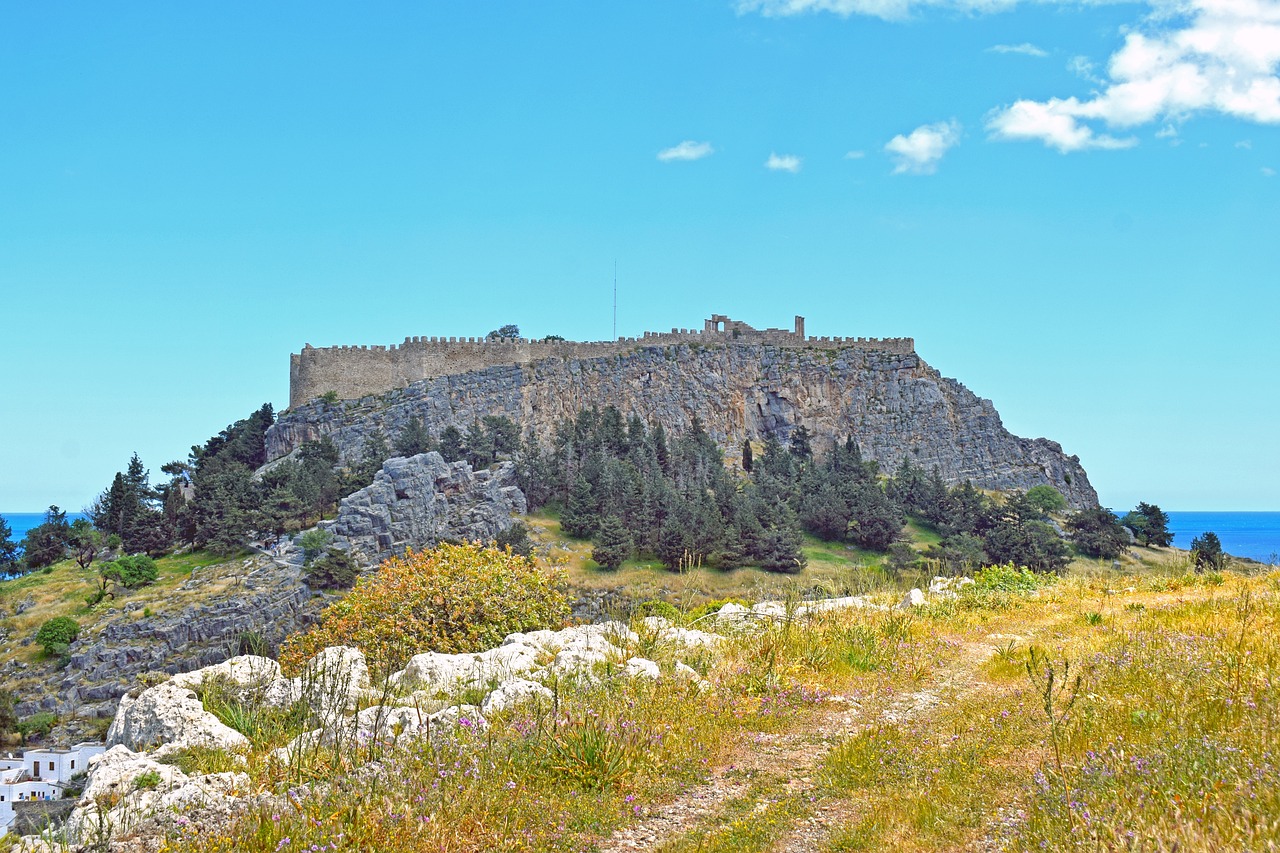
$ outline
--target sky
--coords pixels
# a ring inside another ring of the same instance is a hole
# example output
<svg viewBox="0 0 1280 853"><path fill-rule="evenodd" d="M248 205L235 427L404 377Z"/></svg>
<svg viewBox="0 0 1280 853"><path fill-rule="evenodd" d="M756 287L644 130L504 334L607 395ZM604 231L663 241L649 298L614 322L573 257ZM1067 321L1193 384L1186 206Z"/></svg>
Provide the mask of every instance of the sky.
<svg viewBox="0 0 1280 853"><path fill-rule="evenodd" d="M1081 459L1105 505L1123 510L1142 500L1175 510L1280 510L1280 176L1280 0L1152 0L1142 3L969 0L694 0L386 3L0 3L0 510L86 507L136 451L152 472L266 402L287 407L288 357L304 345L395 344L410 335L479 335L513 322L528 336L610 339L615 262L618 288L617 335L700 325L713 312L761 326L787 326L800 313L810 335L911 336L926 362L994 403L1015 435L1050 437Z"/></svg>

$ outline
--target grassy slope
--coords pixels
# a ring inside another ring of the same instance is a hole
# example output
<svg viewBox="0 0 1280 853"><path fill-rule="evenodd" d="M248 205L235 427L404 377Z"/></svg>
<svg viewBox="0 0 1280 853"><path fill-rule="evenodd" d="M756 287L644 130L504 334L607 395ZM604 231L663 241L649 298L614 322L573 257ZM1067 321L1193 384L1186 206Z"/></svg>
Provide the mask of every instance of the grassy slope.
<svg viewBox="0 0 1280 853"><path fill-rule="evenodd" d="M670 676L659 683L611 678L592 688L560 687L556 714L526 710L494 716L490 733L391 759L374 782L353 767L374 756L351 744L309 766L276 769L256 749L249 761L256 787L276 791L313 779L327 782L312 796L296 796L290 809L268 805L228 822L174 828L169 849L212 851L310 849L570 850L755 851L811 850L1106 849L1181 850L1266 849L1280 841L1280 772L1278 748L1280 572L1264 576L1151 574L1053 579L1040 588L970 589L957 601L938 601L913 613L846 611L731 638L720 653L680 651L644 633L624 653L646 655L668 667L680 656L706 675L716 688L705 694Z"/></svg>

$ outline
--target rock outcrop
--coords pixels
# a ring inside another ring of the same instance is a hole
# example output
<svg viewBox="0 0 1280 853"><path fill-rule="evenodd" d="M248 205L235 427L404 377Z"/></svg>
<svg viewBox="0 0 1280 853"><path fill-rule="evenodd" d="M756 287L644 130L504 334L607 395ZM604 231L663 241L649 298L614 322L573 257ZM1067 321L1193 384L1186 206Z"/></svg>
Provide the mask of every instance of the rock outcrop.
<svg viewBox="0 0 1280 853"><path fill-rule="evenodd" d="M223 661L252 645L269 650L316 619L323 601L303 582L298 566L281 565L263 554L221 565L199 568L177 588L170 607L149 615L135 602L108 614L102 630L80 638L72 647L69 663L49 680L50 689L23 702L18 711L24 715L47 709L68 717L106 717L114 713L117 700L136 685L142 673L180 673Z"/></svg>
<svg viewBox="0 0 1280 853"><path fill-rule="evenodd" d="M513 524L513 515L526 513L526 499L516 484L515 466L509 462L500 463L487 470L474 471L464 462L447 463L436 451L411 457L390 459L384 464L371 485L343 499L333 529L338 542L370 563L401 552L407 547L420 548L448 539L489 541Z"/></svg>
<svg viewBox="0 0 1280 853"><path fill-rule="evenodd" d="M287 455L307 440L330 436L346 459L358 459L366 437L377 430L394 439L412 418L420 418L434 435L450 425L465 431L485 415L504 415L542 437L550 437L556 424L590 405L610 405L676 432L689 428L695 415L731 457L745 439L760 441L772 435L785 443L801 424L814 433L819 453L852 435L864 455L892 474L905 457L926 470L936 467L949 483L971 480L977 487L1007 490L1052 484L1076 507L1096 504L1097 497L1077 457L1067 456L1053 440L1019 438L1007 432L991 402L978 397L954 379L945 378L913 352L880 351L863 346L806 348L729 342L711 346L689 344L636 347L607 357L540 360L430 378L382 394L337 404L314 400L283 414L266 436L269 458Z"/></svg>

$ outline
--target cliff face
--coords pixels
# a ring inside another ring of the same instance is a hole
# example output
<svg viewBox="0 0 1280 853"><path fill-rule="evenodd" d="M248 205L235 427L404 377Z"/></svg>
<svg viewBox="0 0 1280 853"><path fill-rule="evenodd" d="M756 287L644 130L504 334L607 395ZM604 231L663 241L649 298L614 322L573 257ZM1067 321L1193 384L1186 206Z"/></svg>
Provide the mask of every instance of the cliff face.
<svg viewBox="0 0 1280 853"><path fill-rule="evenodd" d="M372 484L343 499L333 529L339 544L354 552L364 562L371 564L394 554L402 554L406 547L420 548L447 538L488 541L512 525L512 515L526 512L526 499L516 484L515 465L506 461L488 470L475 472L464 462L446 463L439 453L431 452L408 458L388 459Z"/></svg>
<svg viewBox="0 0 1280 853"><path fill-rule="evenodd" d="M450 424L464 431L485 414L506 415L523 428L548 437L556 423L591 405L611 405L675 433L689 428L696 413L709 434L734 456L744 438L760 441L771 434L785 443L800 424L817 436L815 447L820 453L852 434L866 458L878 461L885 473L895 472L904 456L926 470L936 467L951 484L967 480L984 489L1025 489L1046 482L1061 491L1073 507L1094 505L1098 498L1076 456L1066 456L1057 442L1011 436L990 402L977 397L956 380L945 378L914 354L870 350L860 347L813 349L732 343L711 347L683 345L643 347L608 357L573 359L552 358L526 364L494 367L425 380L376 396L333 404L315 401L284 413L267 434L268 458L275 459L290 453L305 441L329 434L347 459L358 459L366 435L378 428L392 441L411 417L419 417L435 435Z"/></svg>

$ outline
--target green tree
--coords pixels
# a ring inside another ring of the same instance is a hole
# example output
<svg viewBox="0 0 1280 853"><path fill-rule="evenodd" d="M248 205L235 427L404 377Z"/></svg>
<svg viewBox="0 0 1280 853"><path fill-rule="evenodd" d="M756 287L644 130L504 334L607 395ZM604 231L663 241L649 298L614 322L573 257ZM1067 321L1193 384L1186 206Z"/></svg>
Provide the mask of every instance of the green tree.
<svg viewBox="0 0 1280 853"><path fill-rule="evenodd" d="M103 564L99 571L105 585L108 580L126 589L135 589L154 583L158 577L158 568L154 560L145 555L140 554L123 557Z"/></svg>
<svg viewBox="0 0 1280 853"><path fill-rule="evenodd" d="M796 426L791 435L789 446L790 453L801 460L809 460L813 458L812 441L812 435L806 426L802 424Z"/></svg>
<svg viewBox="0 0 1280 853"><path fill-rule="evenodd" d="M16 731L18 722L16 711L16 698L14 692L7 688L0 688L0 736L7 735Z"/></svg>
<svg viewBox="0 0 1280 853"><path fill-rule="evenodd" d="M520 338L520 331L518 325L514 324L506 324L495 330L488 333L486 337L489 340L514 340Z"/></svg>
<svg viewBox="0 0 1280 853"><path fill-rule="evenodd" d="M1215 533L1210 531L1192 539L1190 545L1197 572L1201 572L1207 569L1219 570L1225 567L1227 556L1223 551L1219 537Z"/></svg>
<svg viewBox="0 0 1280 853"><path fill-rule="evenodd" d="M439 447L439 452L446 462L456 462L464 459L466 455L466 447L463 435L455 426L450 425L445 427L441 433Z"/></svg>
<svg viewBox="0 0 1280 853"><path fill-rule="evenodd" d="M1059 512L1065 509L1067 505L1066 500L1060 492L1048 484L1041 484L1032 487L1026 491L1026 498L1029 503L1044 516Z"/></svg>
<svg viewBox="0 0 1280 853"><path fill-rule="evenodd" d="M500 531L495 538L495 547L502 549L510 548L512 553L524 557L531 557L533 553L533 543L529 536L529 527L523 522L517 521L505 530Z"/></svg>
<svg viewBox="0 0 1280 853"><path fill-rule="evenodd" d="M72 551L73 557L81 569L87 569L92 563L103 546L104 542L103 534L85 519L78 519L72 523L69 538L69 544Z"/></svg>
<svg viewBox="0 0 1280 853"><path fill-rule="evenodd" d="M0 576L13 572L16 567L19 558L20 550L20 545L12 540L12 530L6 519L0 516Z"/></svg>
<svg viewBox="0 0 1280 853"><path fill-rule="evenodd" d="M1081 553L1101 559L1114 559L1123 554L1129 544L1129 534L1114 513L1100 506L1078 511L1068 518L1065 525L1072 542Z"/></svg>
<svg viewBox="0 0 1280 853"><path fill-rule="evenodd" d="M1140 502L1135 509L1124 516L1122 523L1132 531L1141 544L1148 546L1168 547L1172 543L1173 535L1168 528L1169 516L1156 505Z"/></svg>
<svg viewBox="0 0 1280 853"><path fill-rule="evenodd" d="M633 549L633 543L630 534L617 515L607 515L600 522L596 537L596 543L592 553L592 559L603 567L612 570L618 569L624 561L630 557Z"/></svg>
<svg viewBox="0 0 1280 853"><path fill-rule="evenodd" d="M409 418L404 427L397 436L394 447L396 456L403 457L409 457L436 450L437 444L425 426L421 418L414 416ZM376 446L371 448L366 440L366 450L377 450ZM388 457L384 457L377 463L379 468Z"/></svg>
<svg viewBox="0 0 1280 853"><path fill-rule="evenodd" d="M66 513L55 505L51 505L45 515L43 523L29 530L22 541L23 561L28 567L34 569L52 565L66 557L70 534L70 526L66 519Z"/></svg>
<svg viewBox="0 0 1280 853"><path fill-rule="evenodd" d="M575 480L566 505L561 515L561 528L565 534L578 538L591 538L598 526L597 508L591 484L586 478L579 476Z"/></svg>
<svg viewBox="0 0 1280 853"><path fill-rule="evenodd" d="M48 656L61 656L65 654L69 645L78 637L80 626L78 622L70 617L61 616L45 621L37 632L35 639L38 644L42 646Z"/></svg>
<svg viewBox="0 0 1280 853"><path fill-rule="evenodd" d="M335 589L349 589L353 586L360 574L359 566L349 552L336 548L329 548L321 558L307 564L303 569L308 585L315 588L330 590Z"/></svg>
<svg viewBox="0 0 1280 853"><path fill-rule="evenodd" d="M304 563L309 563L317 557L328 550L333 540L333 535L329 530L321 528L313 528L301 534L298 539L298 545L303 549Z"/></svg>
<svg viewBox="0 0 1280 853"><path fill-rule="evenodd" d="M753 451L749 440L744 439L742 446L742 455L741 460L743 471L748 474L752 473L753 463Z"/></svg>

